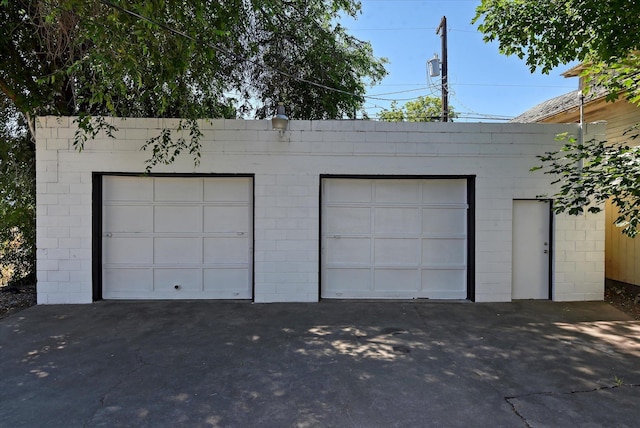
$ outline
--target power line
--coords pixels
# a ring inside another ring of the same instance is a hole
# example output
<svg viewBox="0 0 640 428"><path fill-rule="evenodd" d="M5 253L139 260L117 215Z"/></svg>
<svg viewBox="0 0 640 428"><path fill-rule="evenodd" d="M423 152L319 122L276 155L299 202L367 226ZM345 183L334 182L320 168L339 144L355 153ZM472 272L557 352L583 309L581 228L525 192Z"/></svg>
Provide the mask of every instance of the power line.
<svg viewBox="0 0 640 428"><path fill-rule="evenodd" d="M457 113L453 119L472 119L483 120L504 121L508 121L512 119L512 116L504 116L500 115L486 114L471 112L460 112L462 113ZM381 112L372 114L372 116L378 119L382 116ZM434 121L439 122L440 116L433 116ZM371 108L376 108L375 106Z"/></svg>
<svg viewBox="0 0 640 428"><path fill-rule="evenodd" d="M569 88L573 90L574 86L568 85L550 85L528 84L511 84L489 83L460 83L456 82L455 85L460 86L479 86L496 87L494 86L503 87L518 87L529 88L527 87L536 88ZM424 86L424 83L382 83L376 85L376 87L411 86Z"/></svg>
<svg viewBox="0 0 640 428"><path fill-rule="evenodd" d="M230 51L223 47L199 40L192 36L169 26L115 4L107 0L99 0L101 3L141 20L148 22L171 33L185 38L196 43L206 46L213 50L221 52L243 62L249 63L261 68L294 80L327 90L357 97L361 97L386 101L394 101L389 99L379 98L372 96L359 95L351 92L332 87L316 82L297 76L291 74L276 68L263 64Z"/></svg>
<svg viewBox="0 0 640 428"><path fill-rule="evenodd" d="M423 90L428 89L430 89L427 87L420 87L420 88L404 90L403 91L399 91L384 93L371 95L374 96L381 96L397 94L402 93L414 92Z"/></svg>
<svg viewBox="0 0 640 428"><path fill-rule="evenodd" d="M363 0L363 3L372 2L391 2L395 3L400 2L420 2L425 3L430 2L434 3L437 2L441 4L442 0ZM448 2L468 2L477 3L477 0L445 0Z"/></svg>
<svg viewBox="0 0 640 428"><path fill-rule="evenodd" d="M569 88L574 89L574 86L568 85L537 85L515 84L500 84L478 83L456 83L456 85L461 86L486 86L495 87L493 86L502 87L521 87L542 88Z"/></svg>
<svg viewBox="0 0 640 428"><path fill-rule="evenodd" d="M512 120L514 116L497 115L493 114L487 114L472 112L462 112L455 117L470 119L486 119L506 121Z"/></svg>
<svg viewBox="0 0 640 428"><path fill-rule="evenodd" d="M386 28L354 28L346 27L344 28L350 31L414 31L431 30L431 31L435 30L435 27L414 27Z"/></svg>
<svg viewBox="0 0 640 428"><path fill-rule="evenodd" d="M427 30L432 31L436 29L436 27L409 27L387 28L359 28L343 27L350 31L365 31L369 32L376 31L422 31ZM454 32L471 33L475 34L479 31L472 30L468 30L456 29L448 28L448 31Z"/></svg>
<svg viewBox="0 0 640 428"><path fill-rule="evenodd" d="M430 87L424 87L408 90L372 95L360 95L296 76L282 70L263 64L235 53L221 46L202 41L184 32L113 3L108 0L100 0L100 2L110 7L141 20L145 21L175 35L182 37L199 44L232 57L240 61L249 63L264 69L281 75L294 80L330 91L372 100L392 102L417 100L418 98L428 96L433 96L435 92L431 87L432 83L430 83ZM424 90L425 89L431 89L431 93L410 98L398 99L382 98L381 95L390 95ZM456 85L489 86L508 86L523 87L527 85L489 84L462 84L456 83ZM509 119L488 115L482 115L476 112L471 113L480 116L479 118L502 120L507 120ZM533 87L548 87L540 85L529 85ZM406 84L409 85L418 85L422 86L424 84ZM370 108L384 108L376 106ZM381 86L392 86L390 85L378 85ZM402 0L405 1L413 1L411 0Z"/></svg>

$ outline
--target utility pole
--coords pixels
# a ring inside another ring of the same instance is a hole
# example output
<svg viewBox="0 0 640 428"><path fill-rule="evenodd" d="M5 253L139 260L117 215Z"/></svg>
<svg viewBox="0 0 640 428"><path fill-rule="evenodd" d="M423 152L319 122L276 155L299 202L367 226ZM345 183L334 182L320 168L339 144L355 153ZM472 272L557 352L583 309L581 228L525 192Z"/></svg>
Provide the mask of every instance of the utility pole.
<svg viewBox="0 0 640 428"><path fill-rule="evenodd" d="M442 85L442 109L441 122L448 122L449 118L448 105L448 68L447 45L447 21L446 16L443 16L441 21L436 30L436 34L440 34L442 42L442 77L441 81Z"/></svg>

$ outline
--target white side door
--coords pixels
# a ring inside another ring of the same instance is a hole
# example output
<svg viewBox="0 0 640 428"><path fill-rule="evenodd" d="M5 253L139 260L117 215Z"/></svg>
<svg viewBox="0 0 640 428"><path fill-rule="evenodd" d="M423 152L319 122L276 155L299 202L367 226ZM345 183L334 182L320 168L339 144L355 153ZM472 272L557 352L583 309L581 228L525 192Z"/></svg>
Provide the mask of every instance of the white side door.
<svg viewBox="0 0 640 428"><path fill-rule="evenodd" d="M550 201L534 200L514 200L513 204L512 275L512 299L550 299L549 283L550 261Z"/></svg>

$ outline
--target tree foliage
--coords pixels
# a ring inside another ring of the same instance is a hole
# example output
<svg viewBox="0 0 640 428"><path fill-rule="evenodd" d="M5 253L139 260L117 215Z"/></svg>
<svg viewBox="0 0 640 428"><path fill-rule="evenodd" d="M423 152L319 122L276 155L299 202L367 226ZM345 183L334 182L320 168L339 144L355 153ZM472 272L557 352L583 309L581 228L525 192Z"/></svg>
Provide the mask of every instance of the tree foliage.
<svg viewBox="0 0 640 428"><path fill-rule="evenodd" d="M278 102L286 103L291 118L316 119L339 118L350 114L362 105L367 85L385 76L384 61L374 58L370 45L351 36L336 21L340 14L358 15L359 3L352 0L315 0L303 1L238 0L185 2L181 0L148 1L98 0L0 0L0 26L5 30L0 40L0 89L30 121L36 115L78 115L80 127L90 134L105 123L89 120L96 116L147 117L173 117L185 119L183 125L193 130L200 118L232 117L253 113L258 119L270 115ZM199 138L186 143L186 150L199 149ZM160 151L151 152L170 160L173 154Z"/></svg>
<svg viewBox="0 0 640 428"><path fill-rule="evenodd" d="M0 94L0 282L20 280L28 276L34 271L35 263L35 151L21 121L21 117L9 101Z"/></svg>
<svg viewBox="0 0 640 428"><path fill-rule="evenodd" d="M500 52L524 59L532 72L539 69L546 74L556 66L577 60L582 62L582 77L586 83L585 88L587 92L598 86L607 89L607 100L612 101L622 95L640 107L640 6L640 2L624 0L482 0L474 19L487 42L498 41ZM539 157L544 164L538 168L557 177L554 183L561 183L561 190L555 196L554 211L578 214L586 210L597 212L600 208L591 204L610 200L618 209L619 215L615 222L629 236L636 236L640 230L640 150L632 144L608 145L604 142L580 142L569 140L562 149ZM631 139L637 138L637 126L626 135Z"/></svg>
<svg viewBox="0 0 640 428"><path fill-rule="evenodd" d="M392 102L389 110L383 109L379 116L380 120L395 122L436 122L441 120L442 108L442 102L440 98L427 96L426 97L420 96L415 100L406 102L403 106L399 107L396 101ZM456 116L453 107L449 104L449 118L455 118Z"/></svg>
<svg viewBox="0 0 640 428"><path fill-rule="evenodd" d="M34 165L35 117L41 115L77 115L79 130L74 141L78 148L100 131L112 132L107 116L180 118L177 130L162 129L142 146L149 154L147 171L159 164L168 164L181 154L189 154L197 165L200 157L200 134L197 118L267 117L273 113L278 102L286 103L289 117L303 119L329 119L347 117L363 105L366 88L385 76L384 60L374 57L370 44L354 38L337 21L344 14L356 17L361 9L358 0L316 0L294 1L251 0L199 1L165 0L0 0L0 208L0 249L3 263L12 263L18 275L32 271L35 233L34 206L35 171Z"/></svg>
<svg viewBox="0 0 640 428"><path fill-rule="evenodd" d="M561 184L560 190L555 196L554 206L557 213L564 212L575 215L581 214L585 211L596 213L601 211L602 204L608 200L618 209L618 216L615 221L616 226L621 227L623 233L634 238L640 230L640 146L630 146L626 144L609 145L602 141L592 140L582 143L564 134L558 137L568 140L560 151L547 153L539 157L543 164L532 170L543 169L545 173L555 177L551 184ZM630 137L636 139L639 133L634 132Z"/></svg>
<svg viewBox="0 0 640 428"><path fill-rule="evenodd" d="M640 2L624 0L482 0L474 19L487 42L497 41L500 52L506 55L515 55L524 60L532 72L539 69L545 74L557 66L577 60L584 64L583 76L593 83L610 89L610 99L615 99L622 89L635 102L639 101L638 79L640 39Z"/></svg>

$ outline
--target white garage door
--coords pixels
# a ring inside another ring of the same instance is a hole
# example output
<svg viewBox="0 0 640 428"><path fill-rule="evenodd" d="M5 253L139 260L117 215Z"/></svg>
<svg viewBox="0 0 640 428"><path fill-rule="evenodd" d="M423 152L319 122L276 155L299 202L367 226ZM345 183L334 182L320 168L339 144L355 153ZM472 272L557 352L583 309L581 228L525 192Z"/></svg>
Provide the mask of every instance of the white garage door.
<svg viewBox="0 0 640 428"><path fill-rule="evenodd" d="M103 181L102 245L103 264L102 275L102 294L104 299L248 299L252 297L252 179L248 177L146 177L104 176Z"/></svg>
<svg viewBox="0 0 640 428"><path fill-rule="evenodd" d="M467 295L467 200L465 179L374 179L324 178L322 184L322 277L321 294L323 298L402 298L465 299Z"/></svg>

